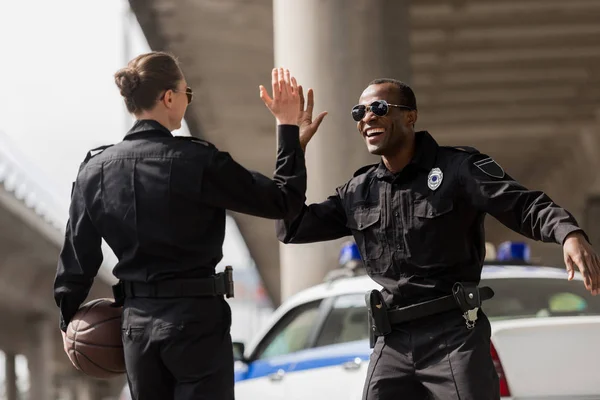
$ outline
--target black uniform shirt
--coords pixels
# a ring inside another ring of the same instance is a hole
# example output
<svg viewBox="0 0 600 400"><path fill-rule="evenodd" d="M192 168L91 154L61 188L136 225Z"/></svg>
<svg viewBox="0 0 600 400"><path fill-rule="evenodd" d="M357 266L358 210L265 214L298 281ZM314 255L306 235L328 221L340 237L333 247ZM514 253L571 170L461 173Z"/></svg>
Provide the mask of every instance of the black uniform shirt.
<svg viewBox="0 0 600 400"><path fill-rule="evenodd" d="M384 288L383 292L390 306L403 306L450 294L453 283L460 281L479 282L485 254L484 217L487 212L509 228L529 238L562 244L567 234L580 229L572 215L557 205L544 193L527 189L508 176L494 160L472 148L440 147L427 132L417 132L415 156L410 164L397 174L393 174L381 163L359 169L351 180L337 189L335 194L322 203L305 206L297 217L277 222L278 239L285 243L303 243L330 240L353 234L359 248L368 274Z"/></svg>
<svg viewBox="0 0 600 400"><path fill-rule="evenodd" d="M215 273L214 268L222 258L222 247L225 231L226 209L271 219L290 217L299 213L305 201L306 175L304 156L299 143L298 126L279 126L278 131L278 150L274 180L247 170L235 162L228 153L218 151L213 145L198 139L174 136L156 120L138 120L123 141L87 159L81 166L73 190L65 240L58 265L54 288L55 300L61 311L61 329L65 330L68 323L86 297L103 259L101 249L101 237L112 248L119 261L113 272L117 278L128 281L149 282L171 278L206 277Z"/></svg>

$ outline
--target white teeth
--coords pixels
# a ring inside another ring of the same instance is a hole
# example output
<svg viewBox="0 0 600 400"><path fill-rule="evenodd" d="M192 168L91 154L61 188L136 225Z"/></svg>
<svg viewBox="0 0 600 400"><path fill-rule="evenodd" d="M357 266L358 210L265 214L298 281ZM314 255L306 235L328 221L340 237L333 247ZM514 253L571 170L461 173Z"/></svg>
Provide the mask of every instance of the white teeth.
<svg viewBox="0 0 600 400"><path fill-rule="evenodd" d="M371 128L366 130L366 135L369 136L375 134L384 133L385 131L385 129L383 128Z"/></svg>

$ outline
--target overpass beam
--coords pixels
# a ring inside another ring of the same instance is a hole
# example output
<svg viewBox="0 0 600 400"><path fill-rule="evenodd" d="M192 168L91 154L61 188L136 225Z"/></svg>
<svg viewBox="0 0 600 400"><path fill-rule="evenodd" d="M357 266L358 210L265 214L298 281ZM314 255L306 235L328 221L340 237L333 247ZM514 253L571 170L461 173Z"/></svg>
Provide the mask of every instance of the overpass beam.
<svg viewBox="0 0 600 400"><path fill-rule="evenodd" d="M351 2L344 0L305 0L301 1L273 0L275 65L289 68L306 90L312 87L315 91L316 108L313 117L325 109L329 112L318 133L313 139L307 150L308 187L307 196L309 203L322 201L335 192L335 188L349 180L356 169L367 164L378 162L378 158L369 155L349 112L369 82L376 78L390 77L410 82L408 4L407 0L358 0ZM328 270L336 267L341 240L304 245L282 245L280 249L282 300L305 288L321 282Z"/></svg>

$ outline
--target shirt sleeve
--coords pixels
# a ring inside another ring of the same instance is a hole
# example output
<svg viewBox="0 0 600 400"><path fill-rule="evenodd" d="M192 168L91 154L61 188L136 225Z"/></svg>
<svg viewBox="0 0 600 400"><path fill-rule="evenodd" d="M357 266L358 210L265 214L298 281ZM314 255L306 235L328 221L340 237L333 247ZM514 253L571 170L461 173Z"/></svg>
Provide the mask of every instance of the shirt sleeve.
<svg viewBox="0 0 600 400"><path fill-rule="evenodd" d="M103 260L101 245L101 236L94 226L87 212L79 184L74 182L64 243L59 258L54 285L54 295L55 301L60 310L60 329L65 332L69 323L87 296Z"/></svg>
<svg viewBox="0 0 600 400"><path fill-rule="evenodd" d="M351 235L351 230L346 226L347 218L341 200L337 194L330 197L323 202L309 205L304 205L299 215L291 219L278 220L276 224L277 234L278 239L284 243L308 243L322 241L332 240Z"/></svg>
<svg viewBox="0 0 600 400"><path fill-rule="evenodd" d="M562 245L569 234L576 231L580 231L585 235L572 214L558 205L544 192L528 189L506 174L502 167L489 156L482 154L475 154L466 158L459 166L458 177L466 197L475 208L493 216L510 229L532 239L545 242L555 242Z"/></svg>
<svg viewBox="0 0 600 400"><path fill-rule="evenodd" d="M248 170L233 160L231 156L225 152L216 151L202 178L202 199L209 205L256 216L273 219L290 217L299 213L305 201L306 185L306 170L304 154L300 146L298 125L278 125L278 147L276 165L273 180L257 172Z"/></svg>

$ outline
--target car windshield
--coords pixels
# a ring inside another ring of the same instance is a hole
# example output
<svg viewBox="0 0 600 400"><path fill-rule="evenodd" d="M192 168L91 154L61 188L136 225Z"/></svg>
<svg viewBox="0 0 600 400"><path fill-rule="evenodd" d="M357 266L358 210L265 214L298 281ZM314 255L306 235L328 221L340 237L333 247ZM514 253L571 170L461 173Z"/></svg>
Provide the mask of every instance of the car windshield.
<svg viewBox="0 0 600 400"><path fill-rule="evenodd" d="M539 317L570 316L600 315L600 297L594 297L587 291L581 281L568 281L564 279L542 278L504 278L482 280L480 286L490 286L495 292L494 297L484 302L482 308L490 320Z"/></svg>

